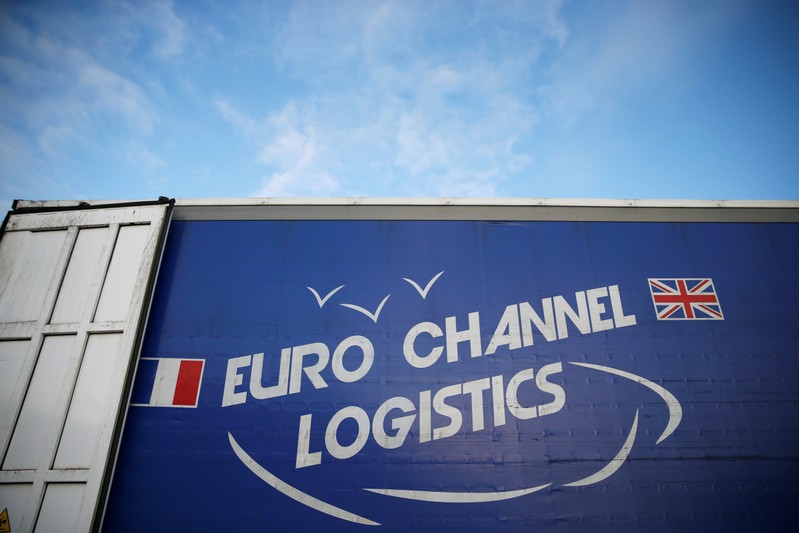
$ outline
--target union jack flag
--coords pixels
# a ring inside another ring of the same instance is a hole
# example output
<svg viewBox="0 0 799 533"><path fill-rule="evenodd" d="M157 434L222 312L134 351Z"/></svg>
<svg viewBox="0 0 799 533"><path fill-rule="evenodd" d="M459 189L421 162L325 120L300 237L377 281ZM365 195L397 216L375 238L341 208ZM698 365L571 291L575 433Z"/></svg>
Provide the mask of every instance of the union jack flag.
<svg viewBox="0 0 799 533"><path fill-rule="evenodd" d="M648 278L649 286L658 320L723 320L724 318L712 279L706 278L656 279Z"/></svg>

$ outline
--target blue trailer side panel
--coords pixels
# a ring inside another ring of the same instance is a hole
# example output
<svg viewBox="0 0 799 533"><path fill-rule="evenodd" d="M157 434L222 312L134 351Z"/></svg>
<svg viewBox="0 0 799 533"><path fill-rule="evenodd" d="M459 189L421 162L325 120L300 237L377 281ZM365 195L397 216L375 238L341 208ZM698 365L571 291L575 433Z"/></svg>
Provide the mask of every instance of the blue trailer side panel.
<svg viewBox="0 0 799 533"><path fill-rule="evenodd" d="M171 226L104 524L104 530L287 531L384 529L390 531L534 530L665 531L750 530L754 527L791 527L790 508L799 495L799 325L797 269L799 258L799 228L796 224L700 223L341 221L183 221Z"/></svg>

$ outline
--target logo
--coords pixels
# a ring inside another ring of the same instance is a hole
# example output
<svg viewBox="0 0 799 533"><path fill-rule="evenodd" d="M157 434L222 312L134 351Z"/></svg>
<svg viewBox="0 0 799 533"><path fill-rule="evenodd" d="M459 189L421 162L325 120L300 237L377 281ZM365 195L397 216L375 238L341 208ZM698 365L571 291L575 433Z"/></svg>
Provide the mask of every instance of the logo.
<svg viewBox="0 0 799 533"><path fill-rule="evenodd" d="M400 333L401 353L389 354L422 382L437 384L405 389L398 395L376 399L375 407L365 408L359 403L337 405L331 417L310 411L284 414L295 417L296 437L294 472L313 470L322 465L355 458L369 445L392 451L404 446L429 447L439 441L490 430L511 431L534 419L562 415L572 389L564 385L563 375L583 370L612 377L610 383L636 383L666 405L669 420L655 433L657 446L674 433L682 419L682 405L672 393L651 379L620 368L580 361L563 361L520 368L491 367L493 372L450 385L422 379L426 373L437 371L440 375L459 375L458 366L494 357L500 349L512 352L538 344L555 342L576 335L587 335L637 325L636 316L624 312L619 285L609 285L531 301L508 303L498 319L489 319L479 310L417 322ZM223 392L218 404L222 412L248 413L239 407L301 394L303 390L321 391L332 385L345 390L370 375L376 360L384 358L367 333L352 335L331 346L322 341L278 349L280 353L232 356L227 359ZM391 483L360 486L359 490L389 498L458 505L500 501L523 497L546 489L583 487L599 483L616 473L627 460L639 434L639 409L635 409L615 455L592 471L578 473L571 479L537 483L509 490L428 490ZM138 383L147 383L134 391L134 405L192 407L197 405L204 360L141 358ZM226 431L229 446L244 468L275 490L315 510L346 521L368 525L380 525L377 521L332 503L293 485L290 472L278 475L274 467L258 457L262 450L248 449L245 436L236 428ZM307 286L308 308L323 313L346 313L368 331L377 327L382 318L391 314L393 300L387 290L369 302L349 301L345 284L326 291ZM705 300L713 283L709 280L649 279L650 287L659 287L657 297L669 291L679 295L682 289L694 299L687 303L667 301L662 305L716 305ZM446 277L442 270L423 285L405 277L404 296L425 304Z"/></svg>
<svg viewBox="0 0 799 533"><path fill-rule="evenodd" d="M141 357L138 367L138 375L131 400L131 405L136 406L167 407L182 407L195 408L198 403L205 361L201 359L187 359L153 358Z"/></svg>
<svg viewBox="0 0 799 533"><path fill-rule="evenodd" d="M271 487L289 497L313 509L340 519L360 524L377 526L379 523L326 502L298 489L275 475L257 461L243 449L232 433L228 432L230 446L246 468ZM432 491L386 487L363 487L364 491L391 497L433 503L463 504L492 502L519 498L552 487L552 482L515 490L483 492ZM368 414L351 405L338 412L325 431L328 450L332 456L341 459L353 457L369 437L369 426L377 428L382 426L384 419L370 425ZM660 444L676 430L682 420L682 408L676 397L663 387L644 377L606 366L574 362L570 364L618 376L639 384L655 393L666 403L670 418L655 444ZM639 414L637 409L625 440L615 457L600 469L590 475L559 485L563 487L581 487L596 484L612 476L626 461L632 449L638 432ZM554 388L556 402L541 406L522 407L509 401L505 406L521 420L558 412L563 407L565 397L563 389ZM341 446L336 437L341 421L353 418L359 426L359 432L355 442L348 446ZM395 419L394 429L404 428L390 440L402 435L399 443L392 443L385 448L401 446L413 421L404 416L405 424L396 424L401 418ZM407 408L397 403L391 405L389 400L378 408L378 412L385 412L397 407L408 413L416 410L412 404ZM307 437L310 432L310 415L303 415L308 424L301 424L299 439L307 445ZM549 369L550 375L562 371L561 363L556 363L554 369ZM532 379L533 372L531 368L527 374L522 380ZM321 452L316 452L314 464L319 464ZM381 437L386 440L386 434L373 436L379 443ZM298 463L297 469L309 465ZM419 412L420 419L424 411L420 407Z"/></svg>
<svg viewBox="0 0 799 533"><path fill-rule="evenodd" d="M720 320L724 319L712 279L708 278L689 278L657 279L649 278L649 287L658 320Z"/></svg>

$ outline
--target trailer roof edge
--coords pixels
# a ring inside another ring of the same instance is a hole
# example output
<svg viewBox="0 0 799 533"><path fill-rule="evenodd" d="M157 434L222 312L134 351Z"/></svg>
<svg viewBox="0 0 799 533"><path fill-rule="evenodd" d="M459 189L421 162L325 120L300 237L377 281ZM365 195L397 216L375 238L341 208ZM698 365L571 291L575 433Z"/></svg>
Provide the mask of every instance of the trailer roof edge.
<svg viewBox="0 0 799 533"><path fill-rule="evenodd" d="M602 207L627 208L744 208L799 209L799 200L722 200L656 199L617 199L563 198L478 198L456 197L262 197L260 198L219 198L175 199L176 207L276 206L481 206L503 207L507 206L528 207ZM141 202L141 200L15 200L15 209L48 208L59 208L93 206L111 207Z"/></svg>

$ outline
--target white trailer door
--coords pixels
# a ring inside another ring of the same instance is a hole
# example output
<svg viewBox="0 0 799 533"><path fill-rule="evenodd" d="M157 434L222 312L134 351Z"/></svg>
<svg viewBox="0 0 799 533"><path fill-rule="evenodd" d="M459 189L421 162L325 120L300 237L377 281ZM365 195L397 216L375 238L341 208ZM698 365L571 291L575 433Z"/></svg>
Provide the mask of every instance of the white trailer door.
<svg viewBox="0 0 799 533"><path fill-rule="evenodd" d="M115 451L115 433L120 425L149 300L172 203L163 201L79 209L49 210L10 213L0 244L0 510L6 531L88 531L93 527Z"/></svg>

